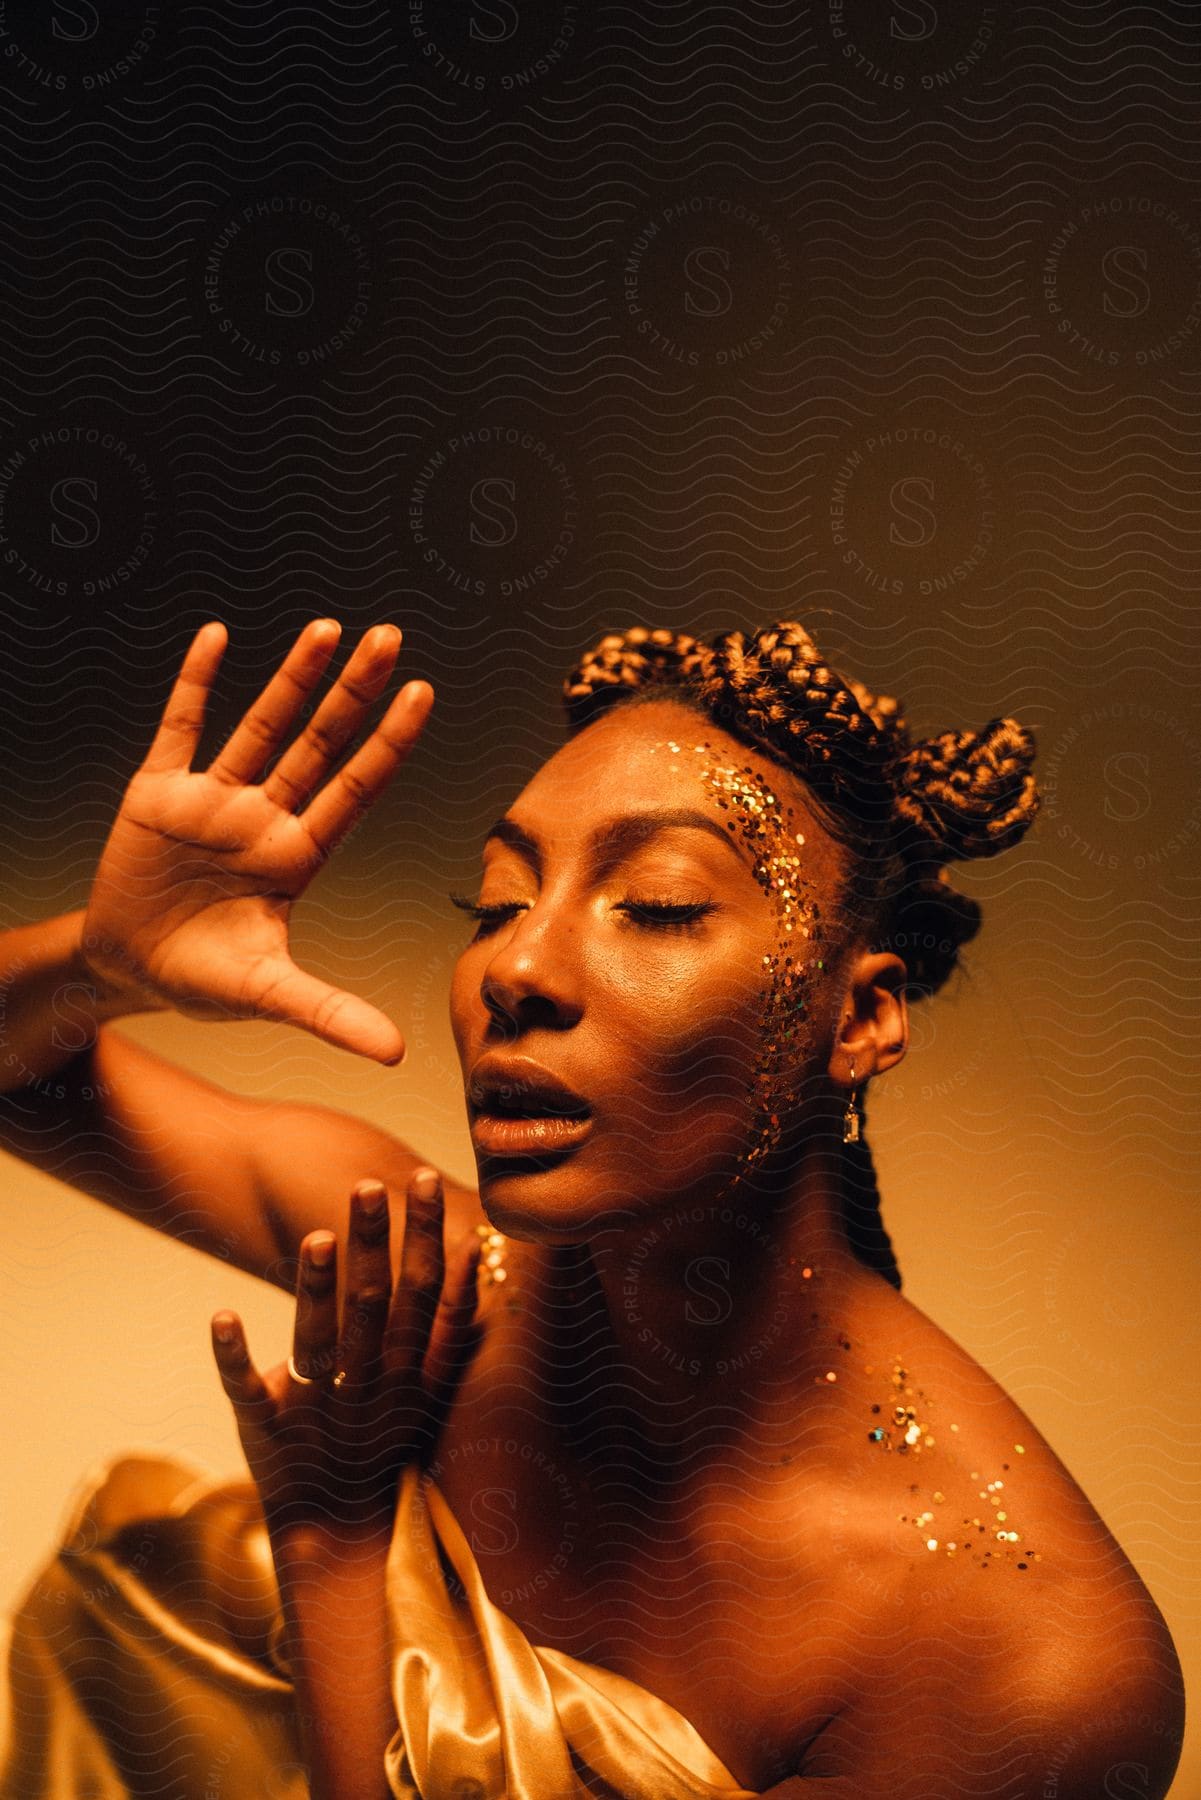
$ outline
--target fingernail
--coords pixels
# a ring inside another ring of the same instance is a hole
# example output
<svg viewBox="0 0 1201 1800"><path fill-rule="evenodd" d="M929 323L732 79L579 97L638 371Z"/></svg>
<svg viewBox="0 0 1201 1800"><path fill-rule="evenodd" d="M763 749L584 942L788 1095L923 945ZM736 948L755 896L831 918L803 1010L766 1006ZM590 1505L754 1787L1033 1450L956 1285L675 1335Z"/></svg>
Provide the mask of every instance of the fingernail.
<svg viewBox="0 0 1201 1800"><path fill-rule="evenodd" d="M235 1341L236 1335L236 1326L232 1318L227 1317L222 1319L215 1320L213 1324L213 1333L217 1341L223 1344L229 1344Z"/></svg>
<svg viewBox="0 0 1201 1800"><path fill-rule="evenodd" d="M328 1267L333 1258L336 1241L332 1235L311 1242L308 1248L309 1259L313 1266L320 1268Z"/></svg>
<svg viewBox="0 0 1201 1800"><path fill-rule="evenodd" d="M387 1192L381 1182L360 1183L356 1191L362 1211L368 1217L378 1217L385 1209L387 1202Z"/></svg>
<svg viewBox="0 0 1201 1800"><path fill-rule="evenodd" d="M428 1201L436 1195L440 1187L440 1176L436 1170L422 1169L414 1173L412 1180L412 1190L415 1197L422 1201Z"/></svg>

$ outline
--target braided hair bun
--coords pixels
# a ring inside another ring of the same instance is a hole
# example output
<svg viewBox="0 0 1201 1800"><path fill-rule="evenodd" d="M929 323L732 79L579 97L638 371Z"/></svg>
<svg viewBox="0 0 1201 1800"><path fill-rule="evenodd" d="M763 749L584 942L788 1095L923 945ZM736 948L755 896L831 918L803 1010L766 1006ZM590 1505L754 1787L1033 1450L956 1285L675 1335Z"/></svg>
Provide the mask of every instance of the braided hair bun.
<svg viewBox="0 0 1201 1800"><path fill-rule="evenodd" d="M828 829L849 849L851 865L842 904L850 926L900 954L919 993L941 988L957 963L959 948L980 929L979 905L949 885L946 863L996 854L1018 842L1037 814L1039 798L1032 771L1036 745L1030 732L1013 718L995 718L980 733L947 731L913 743L900 703L830 669L804 626L786 620L750 635L731 630L706 643L684 633L638 627L604 635L567 676L562 689L571 736L618 703L669 697L688 705L804 780Z"/></svg>

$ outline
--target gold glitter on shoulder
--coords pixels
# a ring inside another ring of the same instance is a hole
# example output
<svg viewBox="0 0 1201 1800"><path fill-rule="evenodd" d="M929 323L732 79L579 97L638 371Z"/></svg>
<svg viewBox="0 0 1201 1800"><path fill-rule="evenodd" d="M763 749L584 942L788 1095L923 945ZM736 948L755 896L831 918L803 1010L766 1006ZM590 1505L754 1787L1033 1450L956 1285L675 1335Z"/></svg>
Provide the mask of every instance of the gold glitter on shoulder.
<svg viewBox="0 0 1201 1800"><path fill-rule="evenodd" d="M1043 1560L1014 1525L1011 1513L1011 1494L1007 1484L1012 1464L1003 1460L1000 1474L986 1482L978 1469L967 1475L984 1507L957 1516L943 1486L933 1485L927 1497L933 1504L897 1514L899 1520L915 1529L929 1553L970 1560L985 1570L995 1562L1007 1562L1023 1573ZM932 1427L931 1404L922 1388L915 1386L901 1358L894 1358L891 1367L891 1399L869 1403L873 1422L866 1433L869 1441L885 1451L914 1459L937 1448L937 1438ZM945 1487L958 1486L958 1478L949 1472L941 1477ZM922 1483L910 1483L910 1495L922 1496ZM1013 1456L1025 1456L1025 1447L1015 1442ZM949 1431L957 1435L958 1425L950 1422ZM864 1373L875 1373L869 1364Z"/></svg>

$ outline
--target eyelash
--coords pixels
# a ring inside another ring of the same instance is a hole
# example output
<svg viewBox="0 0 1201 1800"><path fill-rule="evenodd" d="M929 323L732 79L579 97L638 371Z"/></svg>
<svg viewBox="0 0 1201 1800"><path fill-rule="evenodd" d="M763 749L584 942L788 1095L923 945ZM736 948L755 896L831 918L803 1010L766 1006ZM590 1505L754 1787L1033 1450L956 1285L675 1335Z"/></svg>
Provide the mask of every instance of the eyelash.
<svg viewBox="0 0 1201 1800"><path fill-rule="evenodd" d="M665 899L630 898L618 904L616 910L623 911L635 922L653 930L687 929L698 923L715 908L712 900L688 902ZM477 938L525 908L525 903L498 903L484 905L452 892L449 897L453 905L465 912L480 924Z"/></svg>

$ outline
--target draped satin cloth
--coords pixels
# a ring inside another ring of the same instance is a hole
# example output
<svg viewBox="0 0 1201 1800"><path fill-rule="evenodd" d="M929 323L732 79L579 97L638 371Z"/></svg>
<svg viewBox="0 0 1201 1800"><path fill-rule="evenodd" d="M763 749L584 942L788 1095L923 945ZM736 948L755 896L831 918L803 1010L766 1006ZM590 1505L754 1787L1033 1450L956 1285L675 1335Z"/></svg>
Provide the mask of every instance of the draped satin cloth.
<svg viewBox="0 0 1201 1800"><path fill-rule="evenodd" d="M0 1800L306 1800L309 1792L286 1661L281 1654L282 1621L268 1541L252 1484L205 1481L176 1460L127 1456L104 1470L77 1506L60 1552L35 1581L14 1619L9 1658L8 1737ZM633 1681L549 1647L531 1644L513 1621L490 1601L468 1542L436 1485L413 1465L404 1472L386 1574L396 1729L382 1760L380 1792L413 1800L751 1800L683 1714Z"/></svg>

